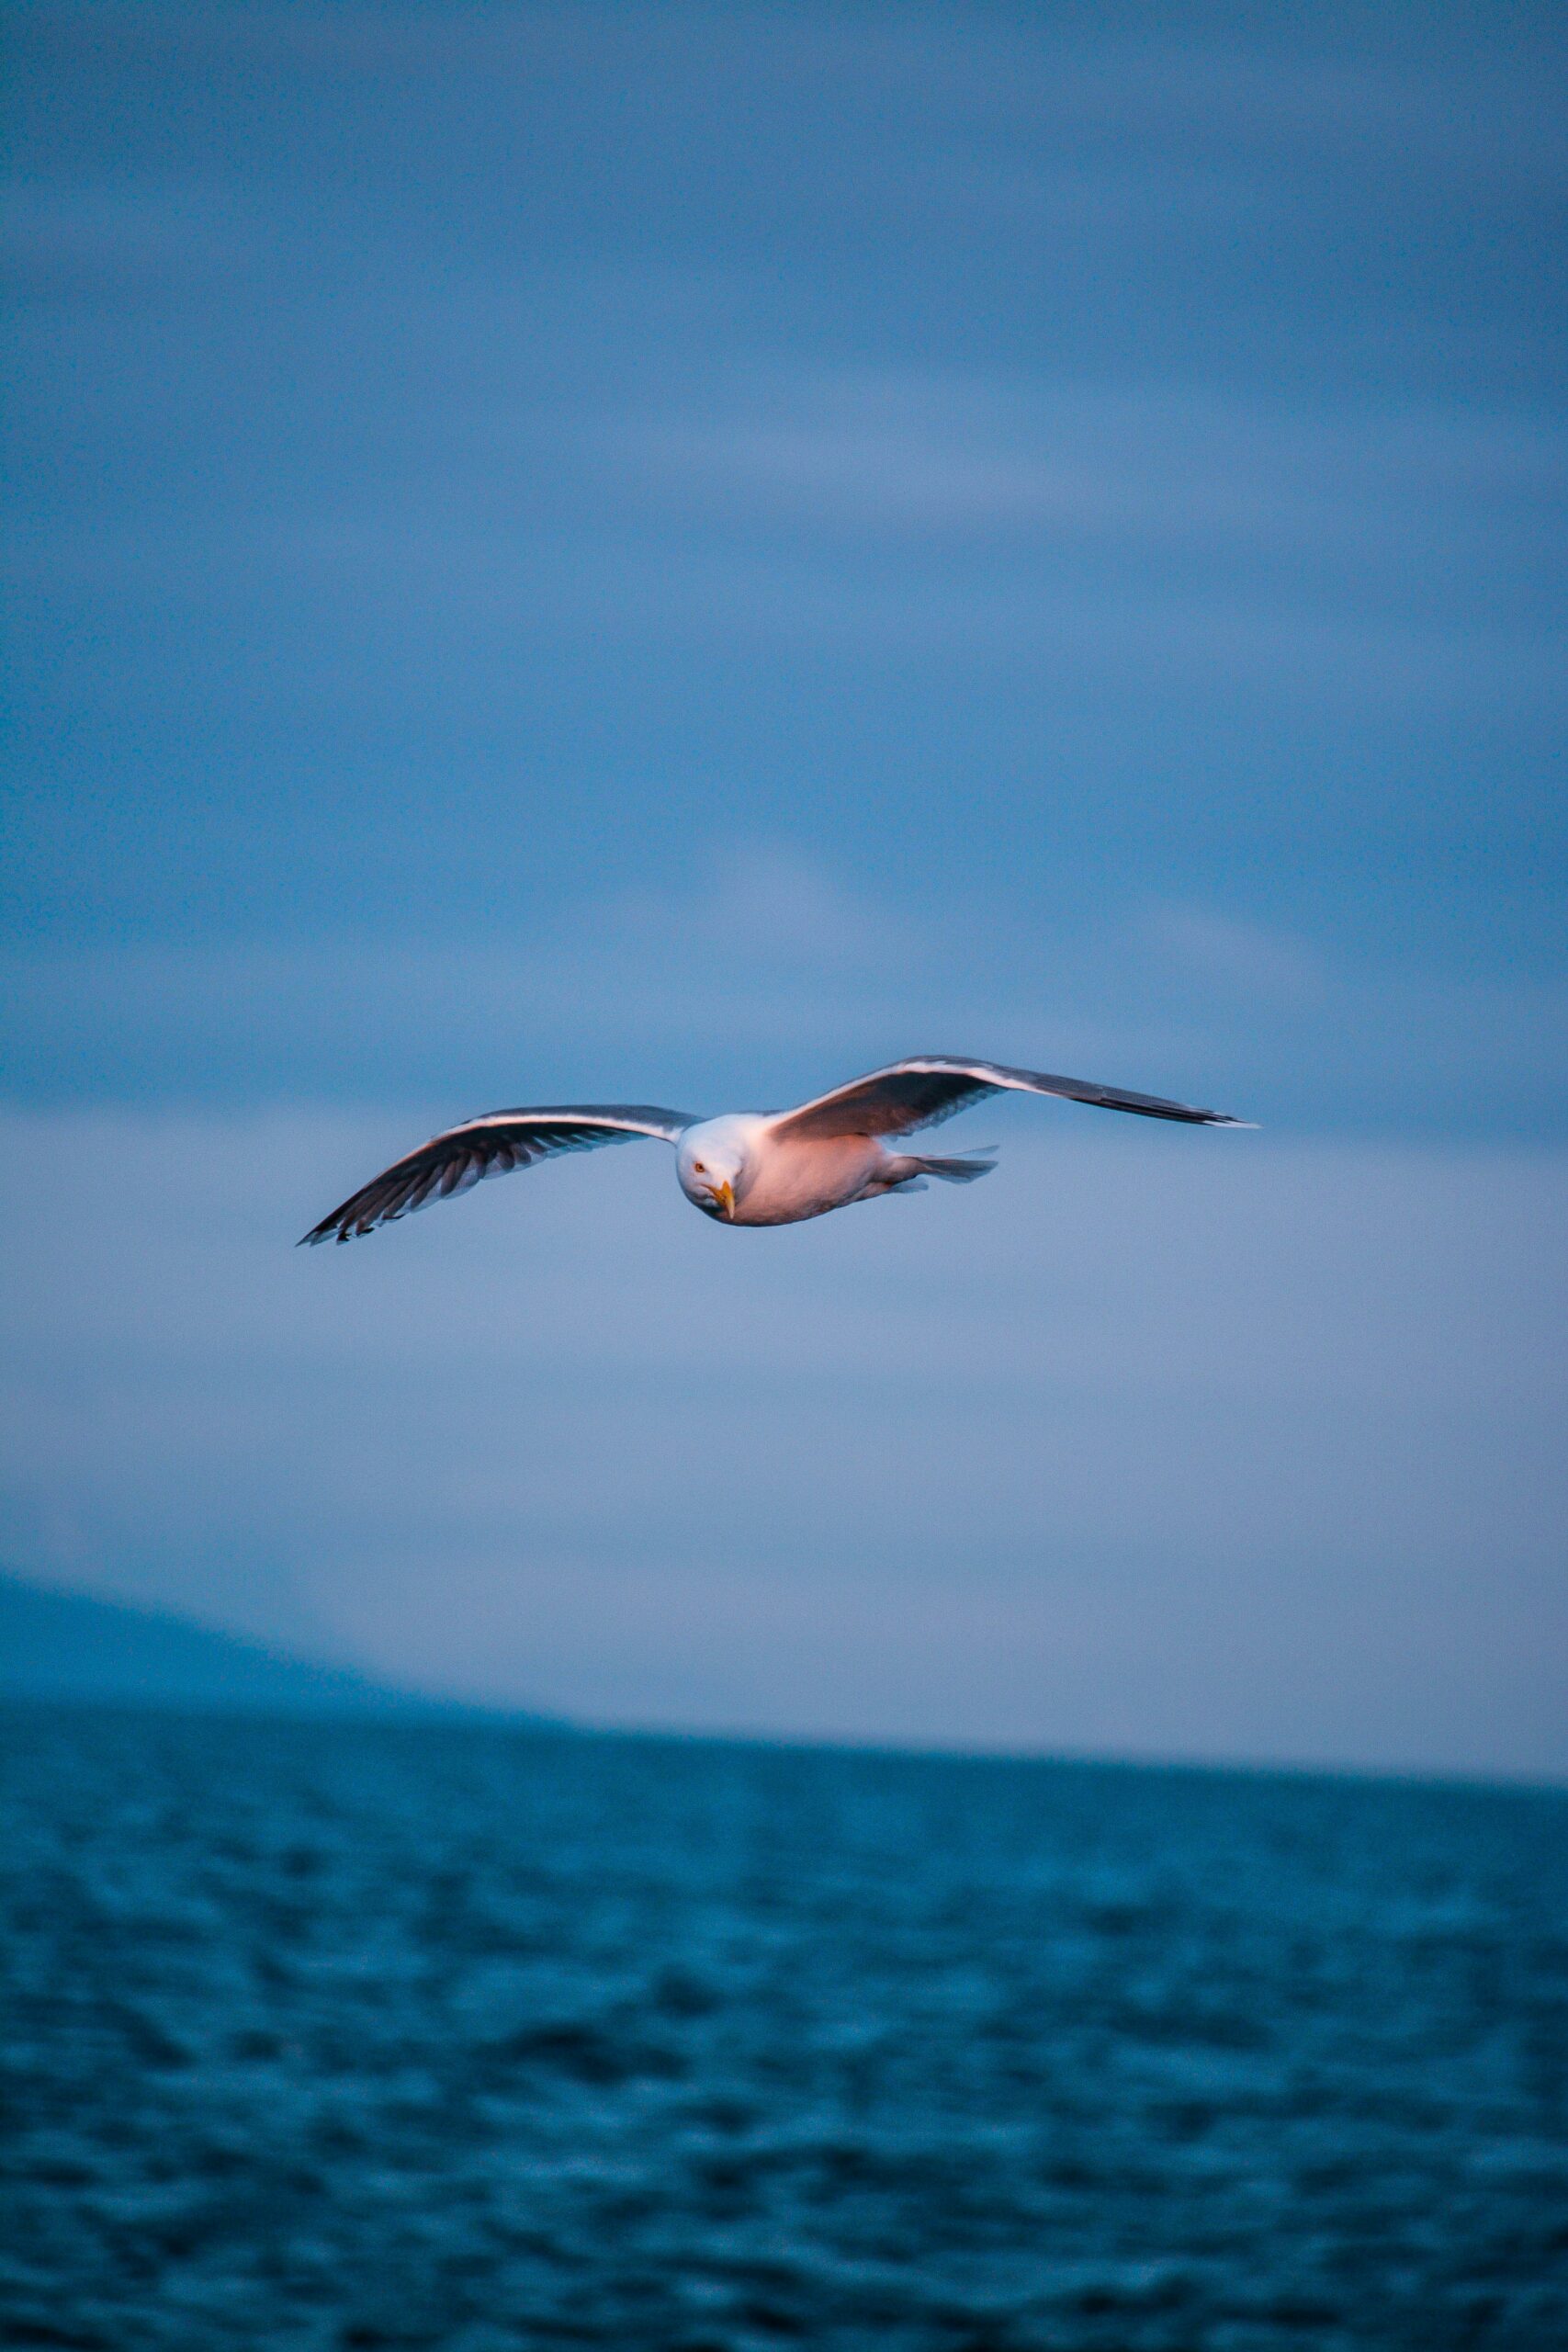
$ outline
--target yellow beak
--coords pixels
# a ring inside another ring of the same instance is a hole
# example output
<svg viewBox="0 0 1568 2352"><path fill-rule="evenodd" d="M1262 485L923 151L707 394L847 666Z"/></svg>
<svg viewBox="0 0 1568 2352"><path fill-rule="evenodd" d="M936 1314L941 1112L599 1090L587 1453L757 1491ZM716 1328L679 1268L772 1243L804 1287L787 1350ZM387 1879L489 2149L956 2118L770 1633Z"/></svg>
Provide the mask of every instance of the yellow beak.
<svg viewBox="0 0 1568 2352"><path fill-rule="evenodd" d="M732 1182L728 1180L715 1189L712 1197L726 1217L732 1218L735 1205Z"/></svg>

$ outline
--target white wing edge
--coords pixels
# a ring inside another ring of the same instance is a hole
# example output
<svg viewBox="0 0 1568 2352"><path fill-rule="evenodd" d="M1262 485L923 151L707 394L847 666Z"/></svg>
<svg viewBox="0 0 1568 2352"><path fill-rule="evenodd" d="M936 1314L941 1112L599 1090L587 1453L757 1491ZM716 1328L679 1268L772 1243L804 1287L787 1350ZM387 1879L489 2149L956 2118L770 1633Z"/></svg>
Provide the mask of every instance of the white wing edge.
<svg viewBox="0 0 1568 2352"><path fill-rule="evenodd" d="M418 1148L424 1150L461 1134L529 1124L540 1126L602 1127L607 1135L621 1133L677 1143L688 1127L699 1123L699 1115L663 1111L652 1106L527 1106L477 1115L438 1134Z"/></svg>

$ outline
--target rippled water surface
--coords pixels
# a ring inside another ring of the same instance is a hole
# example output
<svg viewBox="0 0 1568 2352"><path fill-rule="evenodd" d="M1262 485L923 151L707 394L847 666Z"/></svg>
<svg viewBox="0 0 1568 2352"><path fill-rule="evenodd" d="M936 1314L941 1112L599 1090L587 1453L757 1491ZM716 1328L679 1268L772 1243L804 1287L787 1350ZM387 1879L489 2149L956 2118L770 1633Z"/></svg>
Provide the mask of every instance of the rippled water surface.
<svg viewBox="0 0 1568 2352"><path fill-rule="evenodd" d="M545 1736L483 1726L286 1724L34 1708L5 1715L6 2206L1 2334L7 2344L143 2347L1107 2347L1563 2346L1568 2336L1568 1799L1547 1794Z"/></svg>

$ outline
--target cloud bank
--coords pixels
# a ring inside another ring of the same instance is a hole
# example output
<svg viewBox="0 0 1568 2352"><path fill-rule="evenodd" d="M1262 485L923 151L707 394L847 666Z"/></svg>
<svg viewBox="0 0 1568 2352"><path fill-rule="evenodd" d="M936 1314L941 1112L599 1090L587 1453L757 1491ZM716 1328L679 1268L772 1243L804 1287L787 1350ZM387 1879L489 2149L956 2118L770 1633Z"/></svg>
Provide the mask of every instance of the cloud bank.
<svg viewBox="0 0 1568 2352"><path fill-rule="evenodd" d="M1567 1165L1560 1152L1350 1146L1035 1124L1002 1106L1003 1166L973 1200L934 1193L763 1237L714 1231L681 1203L662 1151L628 1149L512 1178L349 1250L295 1253L288 1245L322 1205L411 1139L398 1114L11 1114L3 1138L11 1273L6 1556L43 1579L164 1602L434 1690L617 1722L947 1743L1538 1772L1564 1770L1560 1349Z"/></svg>

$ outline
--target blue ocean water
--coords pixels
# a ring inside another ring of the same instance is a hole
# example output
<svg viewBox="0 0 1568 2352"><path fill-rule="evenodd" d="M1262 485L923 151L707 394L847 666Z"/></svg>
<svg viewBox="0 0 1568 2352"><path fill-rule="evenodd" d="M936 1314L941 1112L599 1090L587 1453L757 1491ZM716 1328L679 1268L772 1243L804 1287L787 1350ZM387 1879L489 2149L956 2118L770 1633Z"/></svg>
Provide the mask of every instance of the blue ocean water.
<svg viewBox="0 0 1568 2352"><path fill-rule="evenodd" d="M907 2352L1552 2346L1568 2345L1568 1797L1540 1792L529 1734L481 1724L306 1724L17 1705L4 1722L5 2343L113 2348L625 2346L630 2352L752 2352L790 2344Z"/></svg>

